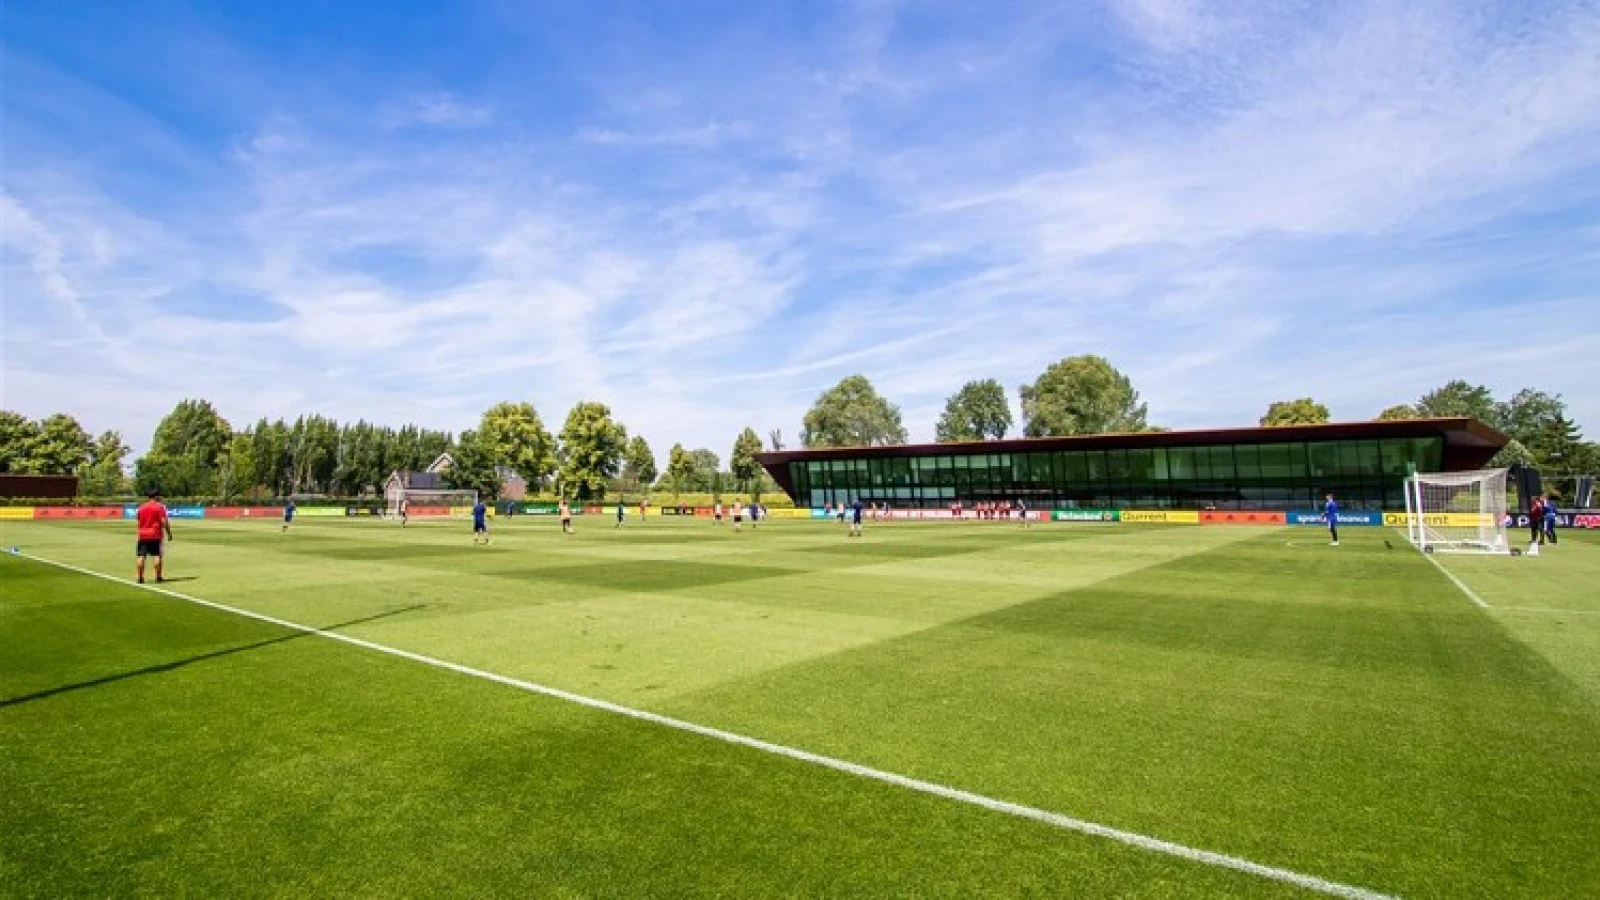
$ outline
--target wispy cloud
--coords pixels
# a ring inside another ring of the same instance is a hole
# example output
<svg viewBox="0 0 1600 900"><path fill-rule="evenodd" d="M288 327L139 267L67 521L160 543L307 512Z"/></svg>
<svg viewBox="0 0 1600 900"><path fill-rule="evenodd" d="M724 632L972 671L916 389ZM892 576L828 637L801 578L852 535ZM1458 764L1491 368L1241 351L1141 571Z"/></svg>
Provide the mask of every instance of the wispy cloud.
<svg viewBox="0 0 1600 900"><path fill-rule="evenodd" d="M1536 370L1543 388L1564 393L1589 431L1600 430L1600 374L1580 344L1600 277L1600 8L1588 0L1549 4L1223 4L1129 0L1070 14L1053 4L827 4L642 26L647 17L495 21L416 49L383 35L321 64L212 22L198 43L241 72L238 108L194 114L225 91L129 87L104 72L7 53L3 186L4 404L37 415L63 407L143 443L156 417L182 395L210 395L236 421L308 411L461 429L492 401L527 397L557 422L577 399L603 399L653 443L724 447L744 425L793 431L810 399L841 376L862 370L909 413L913 437L929 437L939 402L968 378L997 377L1013 388L1064 354L1101 352L1131 375L1165 425L1249 423L1271 399L1311 393L1344 418L1361 418L1455 376L1514 391ZM125 133L135 136L114 155L93 150ZM126 56L152 32L130 28Z"/></svg>

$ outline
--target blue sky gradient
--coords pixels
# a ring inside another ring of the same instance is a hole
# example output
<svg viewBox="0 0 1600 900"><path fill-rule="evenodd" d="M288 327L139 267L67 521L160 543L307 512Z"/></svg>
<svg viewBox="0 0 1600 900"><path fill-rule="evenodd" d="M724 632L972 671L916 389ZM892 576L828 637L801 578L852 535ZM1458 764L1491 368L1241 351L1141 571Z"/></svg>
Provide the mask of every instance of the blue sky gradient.
<svg viewBox="0 0 1600 900"><path fill-rule="evenodd" d="M997 377L1012 390L1064 355L1102 353L1132 377L1158 423L1172 427L1252 424L1271 400L1313 395L1342 419L1363 419L1458 376L1509 394L1526 385L1563 394L1591 440L1600 435L1600 4L1593 2L1244 3L1134 0L1100 2L512 3L18 3L5 4L0 188L4 406L34 416L68 409L92 429L119 428L138 450L177 399L204 395L236 424L305 412L462 430L499 399L532 400L554 428L577 400L601 399L662 455L673 441L725 452L742 426L795 435L810 400L844 375L864 372L904 411L913 439L929 439L943 399L971 378Z"/></svg>

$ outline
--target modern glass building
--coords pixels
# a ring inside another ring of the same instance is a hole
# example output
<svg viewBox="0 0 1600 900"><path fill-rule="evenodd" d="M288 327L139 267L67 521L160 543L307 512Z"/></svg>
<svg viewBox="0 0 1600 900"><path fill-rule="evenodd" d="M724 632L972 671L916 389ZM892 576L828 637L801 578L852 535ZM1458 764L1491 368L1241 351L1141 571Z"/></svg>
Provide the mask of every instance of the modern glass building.
<svg viewBox="0 0 1600 900"><path fill-rule="evenodd" d="M797 504L815 507L852 501L885 502L896 508L947 508L950 504L1026 500L1030 508L1271 510L1317 508L1324 493L1333 492L1346 509L1404 509L1402 483L1410 466L1421 472L1481 469L1509 439L1482 423L1466 417L1279 427L1100 435L962 443L768 452L760 461Z"/></svg>

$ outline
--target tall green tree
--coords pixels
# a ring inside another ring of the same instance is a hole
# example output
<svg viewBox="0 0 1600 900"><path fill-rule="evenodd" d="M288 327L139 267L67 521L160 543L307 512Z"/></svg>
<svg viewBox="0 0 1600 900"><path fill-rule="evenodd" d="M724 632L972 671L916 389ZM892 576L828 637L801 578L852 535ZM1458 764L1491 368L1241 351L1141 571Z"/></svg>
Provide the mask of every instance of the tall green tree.
<svg viewBox="0 0 1600 900"><path fill-rule="evenodd" d="M38 433L38 425L26 417L10 410L0 410L0 473L16 473L26 471L26 461Z"/></svg>
<svg viewBox="0 0 1600 900"><path fill-rule="evenodd" d="M656 460L648 443L643 436L636 436L631 439L626 450L623 470L624 480L631 484L635 490L647 489L654 484L659 476Z"/></svg>
<svg viewBox="0 0 1600 900"><path fill-rule="evenodd" d="M1264 427L1274 427L1309 424L1323 424L1329 422L1331 417L1328 408L1308 397L1293 400L1272 402L1267 411L1259 420L1259 424Z"/></svg>
<svg viewBox="0 0 1600 900"><path fill-rule="evenodd" d="M182 401L158 424L152 439L150 453L168 457L191 457L203 466L212 466L232 438L233 430L208 401L200 399Z"/></svg>
<svg viewBox="0 0 1600 900"><path fill-rule="evenodd" d="M443 472L442 480L447 487L460 490L475 490L483 502L491 502L498 498L502 484L494 449L483 438L482 433L468 430L461 433L451 451L453 464Z"/></svg>
<svg viewBox="0 0 1600 900"><path fill-rule="evenodd" d="M752 428L746 427L734 442L730 456L730 470L739 491L749 492L763 470L756 456L764 450L760 437Z"/></svg>
<svg viewBox="0 0 1600 900"><path fill-rule="evenodd" d="M235 434L218 461L218 471L215 488L219 497L225 502L231 502L234 498L248 496L254 486L254 476L256 469L253 457L254 443L250 433Z"/></svg>
<svg viewBox="0 0 1600 900"><path fill-rule="evenodd" d="M483 413L476 438L497 464L515 470L535 491L556 469L555 442L531 403L501 402Z"/></svg>
<svg viewBox="0 0 1600 900"><path fill-rule="evenodd" d="M801 440L806 448L855 447L901 444L906 442L907 436L898 407L881 397L868 379L860 375L854 375L846 378L819 396L805 416Z"/></svg>
<svg viewBox="0 0 1600 900"><path fill-rule="evenodd" d="M125 493L128 487L122 461L131 451L123 442L119 432L109 430L104 432L95 439L91 448L88 460L80 475L80 492L87 495L100 496L112 496Z"/></svg>
<svg viewBox="0 0 1600 900"><path fill-rule="evenodd" d="M947 399L945 409L935 428L936 440L941 443L1003 439L1013 423L1005 389L996 379L968 381L958 392Z"/></svg>
<svg viewBox="0 0 1600 900"><path fill-rule="evenodd" d="M1493 425L1497 420L1497 408L1493 397L1487 386L1473 385L1463 380L1457 379L1423 395L1415 405L1420 417L1434 418L1449 417L1471 417Z"/></svg>
<svg viewBox="0 0 1600 900"><path fill-rule="evenodd" d="M689 455L692 462L692 475L690 486L692 490L714 492L719 490L720 459L716 452L703 448L690 451Z"/></svg>
<svg viewBox="0 0 1600 900"><path fill-rule="evenodd" d="M609 407L602 403L588 401L579 403L570 411L560 436L562 456L560 467L560 476L563 492L580 501L604 500L609 482L617 476L626 450L627 436L625 428L613 420Z"/></svg>
<svg viewBox="0 0 1600 900"><path fill-rule="evenodd" d="M92 443L90 436L72 416L62 413L56 413L40 421L27 453L24 471L35 474L64 475L76 473L89 459Z"/></svg>
<svg viewBox="0 0 1600 900"><path fill-rule="evenodd" d="M1504 468L1519 464L1526 465L1531 465L1535 463L1534 455L1517 439L1513 438L1502 448L1495 455L1489 462L1489 466L1495 468Z"/></svg>
<svg viewBox="0 0 1600 900"><path fill-rule="evenodd" d="M1382 421L1405 420L1421 418L1421 414L1415 406L1410 404L1398 404L1386 408L1377 416L1377 420Z"/></svg>
<svg viewBox="0 0 1600 900"><path fill-rule="evenodd" d="M1588 461L1580 430L1564 413L1559 413L1544 425L1539 436L1537 448L1530 447L1537 464L1548 473L1575 473Z"/></svg>
<svg viewBox="0 0 1600 900"><path fill-rule="evenodd" d="M1506 434L1527 446L1537 454L1540 449L1540 441L1553 421L1566 413L1566 405L1560 396L1529 388L1524 388L1508 400L1495 405L1495 416L1490 422Z"/></svg>
<svg viewBox="0 0 1600 900"><path fill-rule="evenodd" d="M695 475L695 460L688 450L680 443L673 445L670 451L668 465L664 476L673 489L674 498L684 491L692 489L692 485Z"/></svg>
<svg viewBox="0 0 1600 900"><path fill-rule="evenodd" d="M1142 403L1130 380L1103 358L1095 355L1084 355L1061 360L1047 368L1036 381L1021 387L1022 405L1026 435L1030 437L1143 431L1147 429L1147 405Z"/></svg>

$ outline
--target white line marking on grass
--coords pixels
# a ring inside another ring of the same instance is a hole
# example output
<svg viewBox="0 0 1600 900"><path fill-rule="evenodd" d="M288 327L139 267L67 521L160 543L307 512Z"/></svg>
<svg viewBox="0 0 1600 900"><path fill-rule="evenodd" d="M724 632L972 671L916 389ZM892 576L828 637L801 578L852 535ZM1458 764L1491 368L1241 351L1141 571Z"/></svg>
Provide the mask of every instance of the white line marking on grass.
<svg viewBox="0 0 1600 900"><path fill-rule="evenodd" d="M1453 573L1447 569L1435 559L1435 554L1423 553L1422 555L1436 568L1442 573L1473 602L1483 609L1491 609L1492 607L1480 597Z"/></svg>
<svg viewBox="0 0 1600 900"><path fill-rule="evenodd" d="M1495 610L1501 612L1520 612L1577 615L1600 615L1600 610L1583 610L1539 607L1517 606L1496 606Z"/></svg>
<svg viewBox="0 0 1600 900"><path fill-rule="evenodd" d="M630 707L499 674L193 596L155 585L143 584L76 566L19 552L14 555L51 566L301 632L575 704L612 713L927 794L1101 838L1149 851L1293 885L1311 891L1352 900L1397 900L1390 895L1232 856L1189 846L878 769L836 758Z"/></svg>

